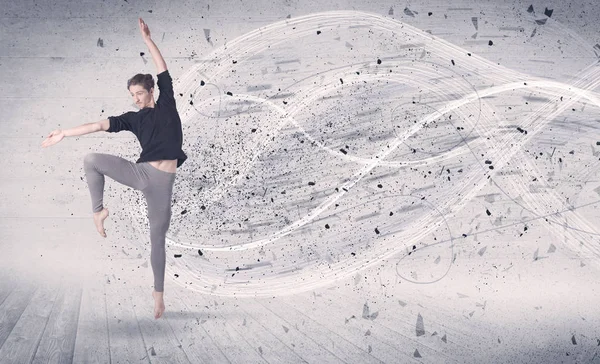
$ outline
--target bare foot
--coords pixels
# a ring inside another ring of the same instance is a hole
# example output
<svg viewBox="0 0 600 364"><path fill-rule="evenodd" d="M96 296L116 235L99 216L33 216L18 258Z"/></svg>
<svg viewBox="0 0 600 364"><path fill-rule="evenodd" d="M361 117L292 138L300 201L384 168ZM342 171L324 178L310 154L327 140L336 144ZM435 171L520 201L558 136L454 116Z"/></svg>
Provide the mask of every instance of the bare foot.
<svg viewBox="0 0 600 364"><path fill-rule="evenodd" d="M155 318L156 319L160 318L165 310L165 307L163 299L163 292L161 292L153 291L152 294L154 298L155 302L154 312Z"/></svg>
<svg viewBox="0 0 600 364"><path fill-rule="evenodd" d="M101 211L93 214L94 222L98 231L100 235L106 238L106 235L103 224L105 219L109 216L109 212L108 209L104 208Z"/></svg>

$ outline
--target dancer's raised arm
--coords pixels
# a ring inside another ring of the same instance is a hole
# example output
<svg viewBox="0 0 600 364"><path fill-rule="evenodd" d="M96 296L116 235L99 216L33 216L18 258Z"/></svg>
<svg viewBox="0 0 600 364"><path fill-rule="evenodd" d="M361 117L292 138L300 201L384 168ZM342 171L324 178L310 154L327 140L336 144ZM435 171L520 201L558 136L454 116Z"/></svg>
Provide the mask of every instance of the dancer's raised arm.
<svg viewBox="0 0 600 364"><path fill-rule="evenodd" d="M146 23L144 22L142 18L139 18L139 23L140 31L145 42L152 56L154 62L157 68L157 74L164 72L167 68L166 64L158 48L151 38L150 32L148 27Z"/></svg>

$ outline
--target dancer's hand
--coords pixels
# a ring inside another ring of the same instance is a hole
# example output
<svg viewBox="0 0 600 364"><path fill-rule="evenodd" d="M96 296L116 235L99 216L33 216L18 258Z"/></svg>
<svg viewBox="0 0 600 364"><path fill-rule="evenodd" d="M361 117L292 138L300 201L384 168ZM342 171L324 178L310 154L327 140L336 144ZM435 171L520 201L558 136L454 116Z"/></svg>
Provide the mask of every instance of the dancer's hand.
<svg viewBox="0 0 600 364"><path fill-rule="evenodd" d="M143 20L142 18L139 18L139 23L140 31L144 40L147 40L151 39L150 31L147 25Z"/></svg>
<svg viewBox="0 0 600 364"><path fill-rule="evenodd" d="M55 144L61 141L65 136L64 132L60 129L59 129L52 131L44 141L43 140L42 147L45 148Z"/></svg>

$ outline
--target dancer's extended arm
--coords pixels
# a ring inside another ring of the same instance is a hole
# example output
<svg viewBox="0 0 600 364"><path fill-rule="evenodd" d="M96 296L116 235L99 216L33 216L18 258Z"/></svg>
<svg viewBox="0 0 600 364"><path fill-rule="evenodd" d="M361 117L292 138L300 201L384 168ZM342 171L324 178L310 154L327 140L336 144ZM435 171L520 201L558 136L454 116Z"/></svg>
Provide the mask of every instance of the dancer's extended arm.
<svg viewBox="0 0 600 364"><path fill-rule="evenodd" d="M145 23L142 18L139 18L139 23L140 31L145 42L152 56L154 62L157 68L157 74L164 72L167 68L166 64L158 48L151 38L150 32L148 27Z"/></svg>
<svg viewBox="0 0 600 364"><path fill-rule="evenodd" d="M53 145L61 141L64 137L71 136L78 136L96 132L103 130L105 131L109 129L110 123L108 119L103 119L101 121L83 124L79 126L63 130L59 129L53 130L42 143L43 148Z"/></svg>

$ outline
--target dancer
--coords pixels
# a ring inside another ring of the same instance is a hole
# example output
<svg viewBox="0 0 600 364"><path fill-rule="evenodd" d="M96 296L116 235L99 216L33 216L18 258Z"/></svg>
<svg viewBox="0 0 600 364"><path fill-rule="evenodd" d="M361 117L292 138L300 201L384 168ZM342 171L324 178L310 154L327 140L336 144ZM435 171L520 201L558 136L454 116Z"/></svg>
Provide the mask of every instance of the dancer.
<svg viewBox="0 0 600 364"><path fill-rule="evenodd" d="M127 81L127 87L135 103L140 110L136 112L131 111L99 121L64 130L59 129L52 131L42 144L43 148L56 144L66 136L77 136L99 131L118 132L125 130L130 131L136 135L142 148L140 158L134 163L113 155L98 153L88 153L84 159L84 169L91 195L94 224L102 237L107 237L104 228L104 221L109 215L108 209L103 206L104 175L120 183L143 192L147 202L148 216L150 227L151 253L151 262L154 278L154 289L152 293L155 302L154 315L156 319L161 317L165 309L163 295L166 258L165 253L165 237L170 224L172 191L177 169L188 158L181 148L183 136L181 121L176 108L172 80L163 57L151 37L148 26L139 17L139 28L144 41L147 45L157 69L157 84L160 91L158 99L154 101L154 80L151 74L137 74Z"/></svg>

